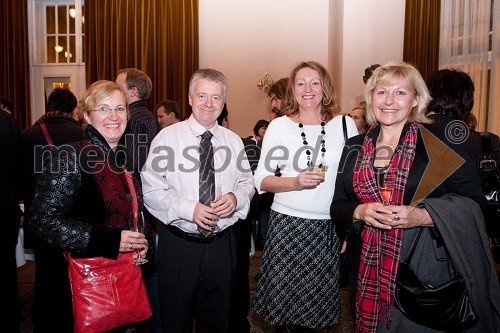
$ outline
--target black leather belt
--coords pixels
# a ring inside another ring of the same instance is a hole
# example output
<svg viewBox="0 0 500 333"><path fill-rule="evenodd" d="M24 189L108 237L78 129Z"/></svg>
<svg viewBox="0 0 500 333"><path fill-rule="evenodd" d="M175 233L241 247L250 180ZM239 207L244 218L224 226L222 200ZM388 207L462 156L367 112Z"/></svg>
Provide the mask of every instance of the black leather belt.
<svg viewBox="0 0 500 333"><path fill-rule="evenodd" d="M219 232L212 235L206 237L200 234L187 233L180 229L174 226L166 225L166 229L176 236L188 241L198 243L205 244L214 242L217 239L221 238L229 231L230 227L228 227Z"/></svg>

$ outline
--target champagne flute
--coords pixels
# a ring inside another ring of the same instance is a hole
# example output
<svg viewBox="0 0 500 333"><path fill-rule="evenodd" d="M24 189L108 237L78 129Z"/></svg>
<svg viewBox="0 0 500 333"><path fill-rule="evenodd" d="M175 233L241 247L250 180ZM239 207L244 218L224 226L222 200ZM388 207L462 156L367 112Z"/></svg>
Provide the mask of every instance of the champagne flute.
<svg viewBox="0 0 500 333"><path fill-rule="evenodd" d="M145 233L145 224L144 217L142 211L138 211L140 212L134 212L130 213L129 222L129 229L133 231L139 232L143 234ZM141 257L140 252L140 250L136 250L137 255L134 263L135 265L139 265L144 264L148 262L148 259Z"/></svg>
<svg viewBox="0 0 500 333"><path fill-rule="evenodd" d="M222 194L222 186L220 185L216 185L215 188L214 193L214 197L211 198L210 203L210 207L213 208L217 207L218 206L217 201L221 198ZM220 227L216 224L211 226L212 232L213 233L220 231ZM217 218L218 219L214 219L214 221L219 219Z"/></svg>
<svg viewBox="0 0 500 333"><path fill-rule="evenodd" d="M392 196L393 189L387 185L386 179L387 171L387 167L386 169L377 173L377 180L379 191L382 201L382 202L385 206L389 206Z"/></svg>

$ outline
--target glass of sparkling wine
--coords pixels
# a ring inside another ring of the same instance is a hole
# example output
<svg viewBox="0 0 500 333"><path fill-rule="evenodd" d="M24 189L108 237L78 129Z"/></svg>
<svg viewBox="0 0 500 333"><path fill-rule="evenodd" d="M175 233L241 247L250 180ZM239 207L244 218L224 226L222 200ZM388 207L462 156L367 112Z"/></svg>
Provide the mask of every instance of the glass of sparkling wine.
<svg viewBox="0 0 500 333"><path fill-rule="evenodd" d="M392 188L388 186L385 179L386 173L384 172L379 174L377 178L378 180L378 185L381 198L384 205L387 206L389 205L392 197L392 192L393 192Z"/></svg>
<svg viewBox="0 0 500 333"><path fill-rule="evenodd" d="M215 186L214 197L211 198L210 203L210 207L213 208L217 207L218 205L217 201L221 198L222 194L222 187L221 185L217 185ZM212 232L215 233L219 231L220 231L220 227L216 224L216 225L211 226ZM214 219L214 221L218 220L218 218L216 219Z"/></svg>
<svg viewBox="0 0 500 333"><path fill-rule="evenodd" d="M328 166L327 166L323 164L318 164L320 165L314 165L310 166L309 170L313 172L317 173L323 177L323 178L325 177Z"/></svg>
<svg viewBox="0 0 500 333"><path fill-rule="evenodd" d="M145 233L145 223L143 214L140 210L139 212L134 212L130 213L129 220L129 229L133 231L139 232L143 234ZM141 257L140 252L140 250L136 250L137 254L136 259L134 263L138 265L144 264L148 262L148 259Z"/></svg>

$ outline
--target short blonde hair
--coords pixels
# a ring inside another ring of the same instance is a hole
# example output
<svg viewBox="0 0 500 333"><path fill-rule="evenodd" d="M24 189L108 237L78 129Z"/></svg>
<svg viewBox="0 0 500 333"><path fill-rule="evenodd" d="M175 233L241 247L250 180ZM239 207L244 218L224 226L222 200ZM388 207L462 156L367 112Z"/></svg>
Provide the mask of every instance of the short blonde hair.
<svg viewBox="0 0 500 333"><path fill-rule="evenodd" d="M431 99L428 89L424 80L419 72L415 67L408 63L400 61L390 62L375 69L372 75L367 82L364 95L367 106L367 121L370 125L377 122L374 113L372 103L372 98L375 88L379 85L389 84L396 80L401 79L405 82L409 89L413 90L417 98L418 102L416 106L411 111L408 118L408 122L416 121L423 123L429 123L433 122L426 116L427 107Z"/></svg>
<svg viewBox="0 0 500 333"><path fill-rule="evenodd" d="M90 110L94 109L99 105L101 101L112 96L115 91L119 91L123 96L126 102L125 94L119 84L112 81L104 80L100 80L91 84L83 97L80 101L79 106L82 108L83 112L90 116ZM126 105L126 106L128 110L128 105Z"/></svg>

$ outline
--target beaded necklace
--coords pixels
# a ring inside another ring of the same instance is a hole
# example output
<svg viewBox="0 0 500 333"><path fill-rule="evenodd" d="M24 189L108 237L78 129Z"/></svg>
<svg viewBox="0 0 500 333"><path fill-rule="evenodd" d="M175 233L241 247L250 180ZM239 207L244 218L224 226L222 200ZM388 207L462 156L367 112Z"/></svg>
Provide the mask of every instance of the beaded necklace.
<svg viewBox="0 0 500 333"><path fill-rule="evenodd" d="M298 126L299 126L300 133L303 143L304 146L306 146L306 150L307 166L311 166L311 152L309 148L307 148L308 144L304 130L304 126L301 121L299 116L299 122ZM324 121L323 120L320 124L321 128L321 141L320 139L321 148L320 153L321 151L320 165L321 167L324 163L324 157L326 152L325 143L325 125L326 125Z"/></svg>

